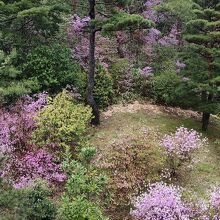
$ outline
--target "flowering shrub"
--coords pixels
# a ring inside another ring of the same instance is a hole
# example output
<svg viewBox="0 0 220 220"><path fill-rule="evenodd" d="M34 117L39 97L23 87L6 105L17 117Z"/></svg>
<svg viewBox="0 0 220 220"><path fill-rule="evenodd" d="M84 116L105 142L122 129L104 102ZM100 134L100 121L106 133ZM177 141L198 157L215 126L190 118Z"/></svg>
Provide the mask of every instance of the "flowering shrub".
<svg viewBox="0 0 220 220"><path fill-rule="evenodd" d="M177 172L179 168L181 168L184 163L190 163L192 160L192 153L207 144L207 140L206 138L202 138L201 134L192 129L190 130L186 128L182 127L181 127L177 129L175 133L169 135L165 135L160 144L165 150L168 157L167 161L168 161L170 172L171 178L177 175Z"/></svg>
<svg viewBox="0 0 220 220"><path fill-rule="evenodd" d="M188 211L184 203L182 202L181 197L180 191L177 187L173 186L174 185L169 186L164 183L160 182L162 183L150 184L148 193L146 193L137 198L136 202L134 204L135 209L131 212L131 214L135 219L140 220L161 220L161 219L165 220L169 219L170 220L185 220L189 219L188 212Z"/></svg>
<svg viewBox="0 0 220 220"><path fill-rule="evenodd" d="M190 130L186 128L182 127L179 127L174 134L169 135L165 135L161 143L161 145L165 148L167 155L171 156L175 156L181 158L181 159L188 158L190 157L190 153L202 147L206 144L207 144L207 139L202 137L199 133L192 129Z"/></svg>
<svg viewBox="0 0 220 220"><path fill-rule="evenodd" d="M210 217L214 220L216 220L220 219L220 187L216 187L212 192L210 196L210 201L209 199L210 207L209 214L211 215Z"/></svg>
<svg viewBox="0 0 220 220"><path fill-rule="evenodd" d="M220 208L220 188L219 187L215 189L211 194L210 199L210 203L212 207L216 208Z"/></svg>
<svg viewBox="0 0 220 220"><path fill-rule="evenodd" d="M57 164L56 159L45 150L41 149L36 151L36 146L32 143L31 138L33 132L36 128L36 124L34 120L39 110L41 110L46 104L47 95L43 93L33 96L34 97L27 96L20 100L8 111L3 109L1 110L0 123L1 126L0 131L0 153L4 155L6 159L5 163L1 172L1 177L2 177L9 182L16 188L22 188L28 185L29 183L34 181L38 178L42 178L49 183L62 182L65 178L60 169L60 166Z"/></svg>
<svg viewBox="0 0 220 220"><path fill-rule="evenodd" d="M3 171L2 177L5 177L10 176L12 179L14 189L15 188L23 188L27 186L37 179L40 178L44 179L48 184L60 182L62 182L65 180L65 176L61 171L60 165L56 163L55 158L44 150L42 149L41 149L36 152L29 152L25 154L23 158L13 157L9 163L7 163Z"/></svg>
<svg viewBox="0 0 220 220"><path fill-rule="evenodd" d="M0 120L0 153L4 154L17 151L21 152L25 151L31 147L30 140L31 134L35 127L35 124L33 118L37 113L46 103L46 95L44 92L33 97L27 96L20 100L8 111L4 109L1 109Z"/></svg>

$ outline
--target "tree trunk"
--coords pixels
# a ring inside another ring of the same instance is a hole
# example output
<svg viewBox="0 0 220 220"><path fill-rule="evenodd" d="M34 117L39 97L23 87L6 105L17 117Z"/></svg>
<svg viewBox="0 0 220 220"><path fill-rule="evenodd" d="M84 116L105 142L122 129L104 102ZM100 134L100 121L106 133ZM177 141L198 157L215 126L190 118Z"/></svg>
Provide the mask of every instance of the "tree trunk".
<svg viewBox="0 0 220 220"><path fill-rule="evenodd" d="M96 33L95 26L93 25L90 26L89 46L89 68L87 80L87 89L86 94L87 104L92 108L93 118L91 122L93 125L97 125L100 124L100 116L98 108L93 95L94 85L95 64L95 47ZM89 0L90 11L89 14L91 20L94 20L95 18L95 0Z"/></svg>
<svg viewBox="0 0 220 220"><path fill-rule="evenodd" d="M202 129L203 131L207 131L208 129L209 122L211 114L207 112L203 112L202 123ZM213 100L213 94L209 94L208 97L208 99L206 94L207 93L203 92L203 101L206 97L206 101L210 102L211 101Z"/></svg>
<svg viewBox="0 0 220 220"><path fill-rule="evenodd" d="M202 129L203 131L207 131L208 129L209 121L210 117L210 113L207 113L203 112L202 123Z"/></svg>
<svg viewBox="0 0 220 220"><path fill-rule="evenodd" d="M77 0L71 0L70 3L73 11L75 12L77 4Z"/></svg>

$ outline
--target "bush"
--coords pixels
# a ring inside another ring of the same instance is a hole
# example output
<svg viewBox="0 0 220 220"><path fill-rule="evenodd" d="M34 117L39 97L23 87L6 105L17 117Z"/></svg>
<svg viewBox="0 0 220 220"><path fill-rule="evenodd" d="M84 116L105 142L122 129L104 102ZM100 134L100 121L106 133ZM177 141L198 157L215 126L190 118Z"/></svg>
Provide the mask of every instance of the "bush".
<svg viewBox="0 0 220 220"><path fill-rule="evenodd" d="M180 190L176 187L171 185L172 186L169 186L163 183L158 183L154 184L150 184L148 192L144 194L137 198L136 202L134 204L135 209L131 212L131 215L137 220L150 220L154 219L157 220L164 219L177 220L175 219L184 220L189 219L188 211L185 204L183 202L182 203Z"/></svg>
<svg viewBox="0 0 220 220"><path fill-rule="evenodd" d="M60 215L60 219L69 220L101 220L108 219L104 217L100 208L99 197L100 193L105 182L105 178L101 173L100 175L98 171L91 161L95 155L96 151L94 147L83 147L78 156L78 161L72 160L68 154L66 157L66 159L63 164L64 169L67 173L69 177L66 184L66 190L63 195L61 201L61 205L59 211Z"/></svg>
<svg viewBox="0 0 220 220"><path fill-rule="evenodd" d="M54 184L63 183L66 178L61 169L59 162L59 160L45 150L41 148L40 150L31 152L27 152L23 157L13 157L8 160L4 168L2 177L9 179L12 183L14 188L24 188L33 183L36 179L41 178L51 185Z"/></svg>
<svg viewBox="0 0 220 220"><path fill-rule="evenodd" d="M187 163L187 165L192 162L192 157L194 152L202 147L207 144L207 140L204 138L202 138L201 134L200 134L194 130L188 130L187 128L181 127L177 129L175 133L169 135L165 135L161 142L161 146L164 148L166 153L168 157L167 160L171 174L171 177L175 177L178 173L178 169L186 163Z"/></svg>
<svg viewBox="0 0 220 220"><path fill-rule="evenodd" d="M48 146L53 151L57 149L59 152L63 150L69 149L70 146L76 146L81 137L85 131L88 124L92 116L91 109L81 104L76 103L72 97L65 90L54 98L49 100L47 105L40 111L35 119L36 123L36 129L33 133L33 141L39 146Z"/></svg>
<svg viewBox="0 0 220 220"><path fill-rule="evenodd" d="M56 206L48 198L51 194L51 193L42 182L38 182L31 187L25 189L21 189L17 190L9 188L5 186L0 189L0 205L1 219L8 220L50 220L55 219L56 213Z"/></svg>
<svg viewBox="0 0 220 220"><path fill-rule="evenodd" d="M20 100L9 110L1 109L0 124L0 151L2 167L1 169L0 176L2 177L16 188L23 188L31 182L38 178L43 178L49 183L62 182L65 177L62 173L59 166L57 159L48 153L46 150L42 149L39 150L35 145L31 143L31 139L32 133L35 130L36 126L34 119L40 109L42 109L46 104L46 99L47 95L43 93L44 94L39 94L32 97L27 96Z"/></svg>
<svg viewBox="0 0 220 220"><path fill-rule="evenodd" d="M81 71L80 67L71 57L69 49L63 44L54 44L50 46L40 46L33 50L28 54L24 64L23 63L22 69L23 73L27 79L31 79L38 82L40 92L41 91L48 91L54 93L60 92L64 88L69 85L76 87L79 91L79 92L84 93L86 82L86 74ZM33 92L38 92L37 90Z"/></svg>
<svg viewBox="0 0 220 220"><path fill-rule="evenodd" d="M113 81L111 77L108 72L101 67L99 66L97 70L96 69L95 80L94 93L94 97L99 108L103 109L109 106L112 102L113 94L114 94L113 87Z"/></svg>
<svg viewBox="0 0 220 220"><path fill-rule="evenodd" d="M177 101L178 97L176 92L176 88L180 85L181 81L180 77L175 73L161 73L163 74L156 75L151 78L151 81L153 90L152 92L153 98L157 103L170 105L174 105L178 103Z"/></svg>
<svg viewBox="0 0 220 220"><path fill-rule="evenodd" d="M209 199L210 207L210 211L209 209L210 217L210 218L216 220L220 218L220 187L216 187L212 192L210 196L210 201Z"/></svg>
<svg viewBox="0 0 220 220"><path fill-rule="evenodd" d="M132 68L129 62L129 60L125 59L119 59L115 61L110 65L109 72L111 73L113 80L113 84L114 90L116 95L120 97L124 97L127 101L128 100L130 96L131 98L134 91L134 78L132 72Z"/></svg>
<svg viewBox="0 0 220 220"><path fill-rule="evenodd" d="M161 155L160 149L156 145L157 134L152 131L152 132L141 134L137 136L123 137L121 141L115 142L108 147L108 152L109 153L102 155L102 160L100 160L100 165L105 171L108 176L107 191L105 192L107 208L108 212L112 213L113 217L116 213L120 213L119 219L124 219L127 215L131 207L131 198L136 195L145 188L148 181L156 181L161 178L159 175L162 169L164 161Z"/></svg>

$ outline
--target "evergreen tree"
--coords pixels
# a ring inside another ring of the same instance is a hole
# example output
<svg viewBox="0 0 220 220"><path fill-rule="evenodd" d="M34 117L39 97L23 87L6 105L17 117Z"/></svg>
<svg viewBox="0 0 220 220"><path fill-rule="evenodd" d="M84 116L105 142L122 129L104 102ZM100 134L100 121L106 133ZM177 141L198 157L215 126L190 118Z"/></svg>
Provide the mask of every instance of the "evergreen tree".
<svg viewBox="0 0 220 220"><path fill-rule="evenodd" d="M220 0L196 0L194 6L195 18L187 23L187 33L185 36L185 40L190 43L190 51L185 57L185 62L187 65L186 70L188 73L189 80L187 80L187 87L185 91L188 91L192 94L188 95L188 101L197 111L203 112L202 124L202 129L206 131L209 123L210 115L219 112L220 104L218 99L220 94Z"/></svg>
<svg viewBox="0 0 220 220"><path fill-rule="evenodd" d="M127 6L132 2L129 0L105 0L101 1L93 0L88 0L87 4L89 12L88 15L90 19L90 24L87 28L89 33L89 60L88 75L87 84L86 99L88 104L92 107L93 111L94 118L92 120L92 124L97 125L100 123L99 112L97 105L95 101L93 93L94 89L94 77L96 64L95 64L96 34L99 30L104 34L110 33L121 30L133 30L137 29L148 28L154 24L150 21L145 19L141 16L137 14L131 14L127 12ZM82 1L72 1L72 5L79 7L79 3L81 4Z"/></svg>
<svg viewBox="0 0 220 220"><path fill-rule="evenodd" d="M30 48L34 46L39 45L39 43L47 43L50 38L55 36L55 35L59 30L59 25L62 21L62 13L68 9L67 4L52 0L41 1L39 0L9 0L0 1L0 26L1 34L0 39L1 47L4 52L9 53L14 47L17 49L22 49L23 52L27 52Z"/></svg>
<svg viewBox="0 0 220 220"><path fill-rule="evenodd" d="M27 60L27 55L38 46L42 46L42 44L50 45L54 40L59 32L60 28L60 24L63 20L63 13L68 11L68 6L65 1L57 0L48 0L44 1L36 0L4 0L0 2L0 99L7 103L13 101L22 95L39 90L39 82L32 78L26 76L23 72L21 67Z"/></svg>

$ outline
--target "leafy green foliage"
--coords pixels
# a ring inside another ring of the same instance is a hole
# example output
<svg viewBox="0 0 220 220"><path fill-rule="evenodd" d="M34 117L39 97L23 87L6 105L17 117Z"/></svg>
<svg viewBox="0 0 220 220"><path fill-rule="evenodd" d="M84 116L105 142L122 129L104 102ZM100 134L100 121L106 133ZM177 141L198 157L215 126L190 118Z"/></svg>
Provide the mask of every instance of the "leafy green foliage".
<svg viewBox="0 0 220 220"><path fill-rule="evenodd" d="M25 189L21 189L17 190L9 188L6 186L2 185L0 197L0 203L1 219L6 220L50 220L55 219L56 213L56 208L54 204L48 197L51 196L51 193L42 182L38 182L33 186Z"/></svg>
<svg viewBox="0 0 220 220"><path fill-rule="evenodd" d="M66 159L63 164L64 170L68 173L69 177L66 184L66 190L63 195L61 201L61 205L59 209L60 218L66 220L101 220L108 219L103 216L98 198L102 190L103 185L106 181L104 176L97 171L96 167L92 164L92 160L96 153L95 148L91 147L83 147L78 156L79 161L71 160L70 155L66 154Z"/></svg>
<svg viewBox="0 0 220 220"><path fill-rule="evenodd" d="M171 105L176 104L177 100L176 101L177 96L176 91L177 86L179 85L181 81L179 76L175 73L171 73L173 72L169 73L165 73L153 76L151 79L153 90L153 97L156 102L160 103L167 104Z"/></svg>
<svg viewBox="0 0 220 220"><path fill-rule="evenodd" d="M128 102L132 102L136 99L140 97L137 96L140 94L140 87L137 86L137 82L139 78L140 74L138 72L137 75L134 69L133 69L131 64L127 58L120 58L122 59L113 60L109 68L109 72L111 73L113 80L114 93L115 93L114 101L119 102L123 102L127 103Z"/></svg>
<svg viewBox="0 0 220 220"><path fill-rule="evenodd" d="M58 93L63 87L64 89L68 84L77 88L79 92L83 93L85 86L85 73L82 72L79 65L74 61L72 60L69 49L65 45L61 44L55 44L48 46L40 46L33 50L28 54L25 62L22 66L23 73L27 79L30 79L38 83L39 90L44 91L48 91L54 93Z"/></svg>
<svg viewBox="0 0 220 220"><path fill-rule="evenodd" d="M40 146L48 145L49 146L54 145L62 149L66 150L70 148L70 146L75 146L82 136L86 129L87 125L91 119L91 109L81 104L76 103L72 97L65 90L59 94L54 98L50 98L48 101L48 105L41 110L38 114L36 118L36 129L33 133L33 141Z"/></svg>
<svg viewBox="0 0 220 220"><path fill-rule="evenodd" d="M102 109L107 107L112 103L113 93L114 95L113 86L113 81L111 75L105 70L100 66L99 66L96 71L95 80L94 93L94 97L96 101L98 106Z"/></svg>
<svg viewBox="0 0 220 220"><path fill-rule="evenodd" d="M109 68L109 71L112 76L113 80L113 83L114 89L117 95L119 95L121 92L121 90L119 82L130 70L131 68L131 66L128 59L117 59L112 62Z"/></svg>

